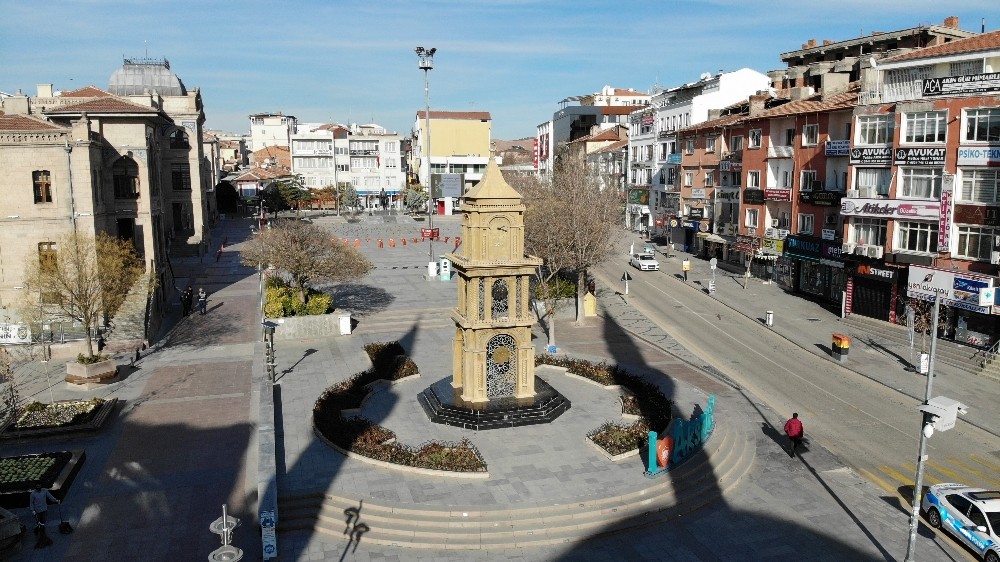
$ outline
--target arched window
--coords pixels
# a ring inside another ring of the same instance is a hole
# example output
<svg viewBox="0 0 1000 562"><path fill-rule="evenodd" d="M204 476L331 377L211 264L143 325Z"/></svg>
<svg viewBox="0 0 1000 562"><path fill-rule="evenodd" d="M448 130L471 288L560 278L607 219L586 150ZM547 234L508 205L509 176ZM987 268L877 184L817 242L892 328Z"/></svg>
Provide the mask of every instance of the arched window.
<svg viewBox="0 0 1000 562"><path fill-rule="evenodd" d="M169 135L169 149L190 149L190 145L188 141L188 135L181 129L176 129Z"/></svg>
<svg viewBox="0 0 1000 562"><path fill-rule="evenodd" d="M492 300L492 306L491 311L493 320L506 320L508 317L508 310L509 306L508 299L509 290L506 281L502 279L498 279L493 282L491 294Z"/></svg>
<svg viewBox="0 0 1000 562"><path fill-rule="evenodd" d="M113 182L115 199L135 199L139 197L138 186L138 166L135 161L128 157L122 157L116 161L112 167Z"/></svg>

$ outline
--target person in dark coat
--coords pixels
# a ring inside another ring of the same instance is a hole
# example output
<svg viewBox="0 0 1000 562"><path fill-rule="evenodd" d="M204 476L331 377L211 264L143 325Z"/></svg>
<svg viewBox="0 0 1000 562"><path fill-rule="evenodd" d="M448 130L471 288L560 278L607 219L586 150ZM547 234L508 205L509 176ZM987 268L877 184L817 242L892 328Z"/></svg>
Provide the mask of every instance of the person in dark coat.
<svg viewBox="0 0 1000 562"><path fill-rule="evenodd" d="M182 297L183 313L185 317L190 314L192 310L193 302L193 288L189 285L185 290Z"/></svg>

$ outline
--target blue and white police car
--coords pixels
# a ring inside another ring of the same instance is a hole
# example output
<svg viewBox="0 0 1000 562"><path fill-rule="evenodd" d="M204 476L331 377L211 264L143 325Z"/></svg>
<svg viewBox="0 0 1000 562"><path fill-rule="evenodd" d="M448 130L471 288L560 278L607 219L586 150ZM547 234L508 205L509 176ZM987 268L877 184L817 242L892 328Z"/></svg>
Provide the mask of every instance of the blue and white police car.
<svg viewBox="0 0 1000 562"><path fill-rule="evenodd" d="M1000 491L971 487L964 484L952 483L942 483L930 486L928 493L924 495L921 505L931 526L948 532L970 547L987 562L1000 562Z"/></svg>

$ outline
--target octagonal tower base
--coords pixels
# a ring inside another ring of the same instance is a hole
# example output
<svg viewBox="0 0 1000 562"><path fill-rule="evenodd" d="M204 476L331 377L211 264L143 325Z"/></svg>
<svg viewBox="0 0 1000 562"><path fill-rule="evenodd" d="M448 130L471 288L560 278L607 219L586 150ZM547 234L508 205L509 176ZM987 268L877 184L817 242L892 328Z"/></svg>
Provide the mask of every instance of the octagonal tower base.
<svg viewBox="0 0 1000 562"><path fill-rule="evenodd" d="M534 381L535 396L527 398L516 398L512 397L494 398L484 403L469 403L462 399L462 389L453 387L450 377L442 378L419 394L418 400L432 422L475 430L482 430L523 426L537 424L550 423L571 407L570 401L549 384L536 376Z"/></svg>

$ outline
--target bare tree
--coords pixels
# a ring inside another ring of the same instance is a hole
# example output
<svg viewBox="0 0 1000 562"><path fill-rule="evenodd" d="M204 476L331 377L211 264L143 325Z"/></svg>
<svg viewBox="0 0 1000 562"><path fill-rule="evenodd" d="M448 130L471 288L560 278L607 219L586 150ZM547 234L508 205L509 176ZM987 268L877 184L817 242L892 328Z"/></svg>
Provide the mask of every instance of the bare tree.
<svg viewBox="0 0 1000 562"><path fill-rule="evenodd" d="M122 240L100 232L94 238L84 234L74 233L63 237L57 241L55 248L28 259L25 267L26 275L25 285L31 294L39 294L45 310L80 322L84 325L88 349L88 359L93 357L93 331L103 313L106 322L114 317L144 271L144 266L131 241ZM151 292L154 288L152 281L145 288Z"/></svg>
<svg viewBox="0 0 1000 562"><path fill-rule="evenodd" d="M241 262L247 265L269 264L286 273L290 278L292 286L298 291L300 302L305 303L307 288L317 283L346 281L362 277L373 268L373 264L353 247L341 244L324 228L307 222L291 220L273 222L271 227L259 231L254 238L247 242L241 252Z"/></svg>
<svg viewBox="0 0 1000 562"><path fill-rule="evenodd" d="M5 347L0 347L0 385L3 385L0 391L0 424L2 424L8 419L16 420L20 412L23 402L16 385L14 374L15 360Z"/></svg>
<svg viewBox="0 0 1000 562"><path fill-rule="evenodd" d="M587 271L607 258L615 246L614 232L624 222L621 194L614 188L602 188L600 178L589 169L582 154L563 150L556 159L552 180L512 177L510 184L521 192L526 206L525 219L525 239L526 251L543 259L547 270L545 275L550 282L561 272L575 273L577 281L576 322L583 322L582 300L587 288Z"/></svg>

